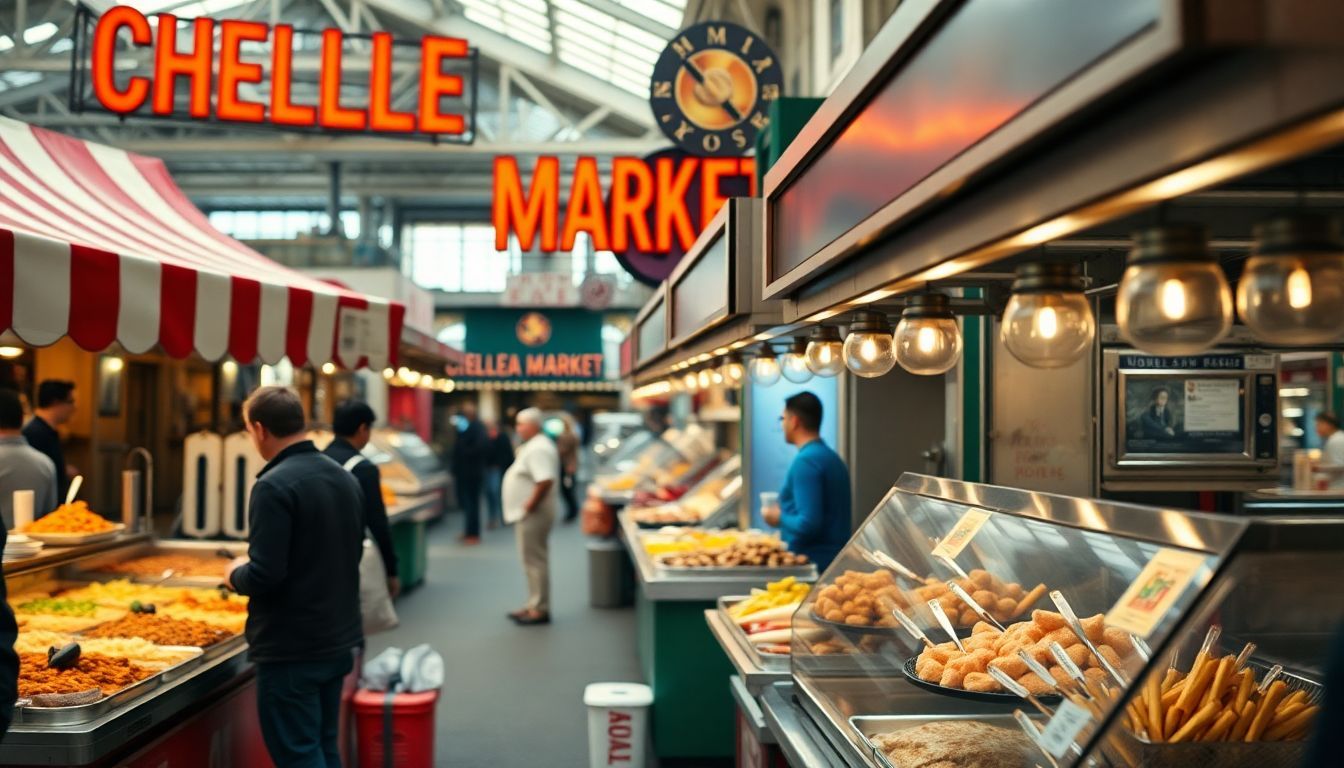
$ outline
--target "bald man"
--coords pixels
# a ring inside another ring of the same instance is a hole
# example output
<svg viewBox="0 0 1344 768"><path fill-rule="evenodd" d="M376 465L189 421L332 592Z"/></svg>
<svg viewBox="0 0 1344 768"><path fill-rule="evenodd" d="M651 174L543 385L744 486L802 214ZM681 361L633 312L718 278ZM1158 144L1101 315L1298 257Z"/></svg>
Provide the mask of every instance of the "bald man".
<svg viewBox="0 0 1344 768"><path fill-rule="evenodd" d="M555 519L555 491L560 463L557 449L553 441L541 431L542 412L535 408L526 408L516 416L516 430L521 442L513 462L504 474L502 486L503 517L506 523L515 524L519 551L527 581L528 601L524 608L509 614L512 620L523 626L546 624L550 622L548 552L548 537Z"/></svg>

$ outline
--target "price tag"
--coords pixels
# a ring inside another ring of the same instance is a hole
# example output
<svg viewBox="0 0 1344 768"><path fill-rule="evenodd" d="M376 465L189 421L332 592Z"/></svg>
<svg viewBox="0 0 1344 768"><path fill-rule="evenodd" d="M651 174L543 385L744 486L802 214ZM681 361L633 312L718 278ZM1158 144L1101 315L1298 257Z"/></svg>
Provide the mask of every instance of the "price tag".
<svg viewBox="0 0 1344 768"><path fill-rule="evenodd" d="M942 539L932 552L933 556L941 556L950 559L955 559L966 547L991 516L990 511L979 509L969 509L961 518L949 534Z"/></svg>
<svg viewBox="0 0 1344 768"><path fill-rule="evenodd" d="M1149 636L1207 560L1203 554L1161 548L1152 558L1105 617L1105 623L1145 638Z"/></svg>
<svg viewBox="0 0 1344 768"><path fill-rule="evenodd" d="M1041 733L1040 738L1041 747L1056 758L1062 758L1075 742L1079 733L1091 720L1091 715L1088 710L1068 699L1064 699L1059 704L1055 713Z"/></svg>

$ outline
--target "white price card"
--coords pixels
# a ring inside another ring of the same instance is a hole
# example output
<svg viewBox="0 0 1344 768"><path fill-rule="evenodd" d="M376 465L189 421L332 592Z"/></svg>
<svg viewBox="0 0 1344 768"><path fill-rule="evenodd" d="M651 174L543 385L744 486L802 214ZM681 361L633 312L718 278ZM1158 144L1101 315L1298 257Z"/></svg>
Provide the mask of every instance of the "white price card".
<svg viewBox="0 0 1344 768"><path fill-rule="evenodd" d="M933 555L954 559L962 552L992 515L989 511L974 508L967 511L949 533L938 544L932 551Z"/></svg>
<svg viewBox="0 0 1344 768"><path fill-rule="evenodd" d="M1062 758L1075 742L1079 733L1091 721L1091 715L1088 710L1068 699L1064 699L1060 703L1047 725L1042 731L1040 737L1041 746L1050 754L1056 758Z"/></svg>
<svg viewBox="0 0 1344 768"><path fill-rule="evenodd" d="M1147 639L1205 562L1206 556L1199 553L1160 548L1106 615L1104 623Z"/></svg>

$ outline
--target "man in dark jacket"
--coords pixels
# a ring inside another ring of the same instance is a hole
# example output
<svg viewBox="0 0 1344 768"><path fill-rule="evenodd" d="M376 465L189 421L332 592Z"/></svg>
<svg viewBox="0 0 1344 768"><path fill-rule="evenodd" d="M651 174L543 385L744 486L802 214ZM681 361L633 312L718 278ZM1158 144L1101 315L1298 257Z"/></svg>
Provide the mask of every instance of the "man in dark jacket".
<svg viewBox="0 0 1344 768"><path fill-rule="evenodd" d="M64 459L60 436L56 428L67 423L75 411L74 382L53 379L43 381L39 384L37 402L33 416L23 428L23 435L31 446L51 459L55 467L58 496L63 499L73 474L78 472L72 467L68 468ZM52 510L35 510L35 517L39 517Z"/></svg>
<svg viewBox="0 0 1344 768"><path fill-rule="evenodd" d="M0 739L4 735L10 724L13 711L13 706L17 698L18 658L14 648L17 637L17 626L15 617L7 601L7 588L4 580L0 578ZM0 552L7 545L7 533L4 526L0 526Z"/></svg>
<svg viewBox="0 0 1344 768"><path fill-rule="evenodd" d="M321 452L304 436L305 419L301 401L293 391L278 387L260 387L243 406L244 423L260 455L267 460L250 494L249 556L231 562L226 580L237 592L250 597L246 634L257 669L258 713L267 750L277 767L339 768L338 727L339 705L343 679L353 668L353 652L363 641L359 593L359 570L364 526L360 488L352 475Z"/></svg>
<svg viewBox="0 0 1344 768"><path fill-rule="evenodd" d="M485 474L488 438L484 426L477 418L476 405L470 401L462 405L461 416L462 421L452 450L451 465L459 503L463 513L465 522L463 534L460 538L463 544L470 545L480 544L480 506Z"/></svg>
<svg viewBox="0 0 1344 768"><path fill-rule="evenodd" d="M389 594L395 598L399 593L398 565L390 534L388 517L382 494L380 470L373 462L364 457L361 451L368 444L376 417L371 407L363 401L350 400L337 405L334 412L332 426L335 437L323 452L353 474L359 485L363 495L364 522L378 549L386 571Z"/></svg>

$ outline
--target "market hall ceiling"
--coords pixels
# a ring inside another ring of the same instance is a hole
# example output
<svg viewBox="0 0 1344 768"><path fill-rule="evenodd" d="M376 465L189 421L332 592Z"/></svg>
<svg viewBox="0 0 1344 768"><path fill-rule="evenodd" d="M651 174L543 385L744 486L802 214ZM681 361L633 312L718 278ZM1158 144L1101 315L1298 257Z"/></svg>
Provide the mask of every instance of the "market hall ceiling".
<svg viewBox="0 0 1344 768"><path fill-rule="evenodd" d="M228 207L244 201L250 206L300 207L325 205L328 161L341 161L347 201L361 196L394 197L407 205L471 210L489 208L492 156L507 153L526 158L542 153L565 155L643 155L667 144L654 125L647 101L648 78L658 54L682 23L686 0L265 0L84 0L97 13L121 3L149 14L168 11L181 18L207 16L291 24L297 29L339 28L348 33L390 32L396 38L417 39L425 33L465 38L481 53L477 140L471 147L452 147L365 137L309 136L119 119L105 114L71 114L67 103L75 3L70 0L5 0L0 3L0 114L65 133L164 158L182 188L202 207Z"/></svg>

